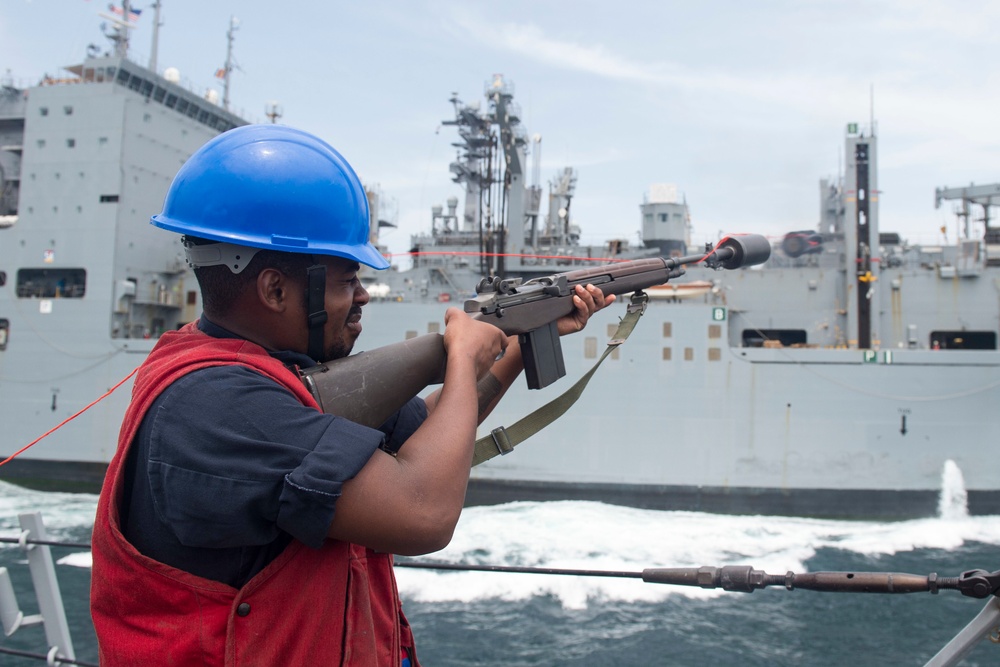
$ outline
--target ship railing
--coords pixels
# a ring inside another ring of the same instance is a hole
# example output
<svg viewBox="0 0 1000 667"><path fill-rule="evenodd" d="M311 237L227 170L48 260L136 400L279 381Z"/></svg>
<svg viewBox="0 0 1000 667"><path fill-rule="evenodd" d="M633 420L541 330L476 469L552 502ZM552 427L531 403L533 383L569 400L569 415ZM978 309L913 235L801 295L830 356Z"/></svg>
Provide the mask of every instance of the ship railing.
<svg viewBox="0 0 1000 667"><path fill-rule="evenodd" d="M639 571L619 571L539 567L485 565L439 562L404 558L395 560L396 567L458 571L490 572L560 576L629 578L657 584L680 585L747 593L770 586L781 586L790 591L796 588L824 592L889 593L929 592L936 594L943 589L955 589L970 597L990 598L985 607L940 650L923 667L955 667L984 638L1000 645L1000 570L990 573L980 570L965 571L958 577L939 577L936 573L925 577L899 573L852 572L815 572L796 575L793 571L774 576L748 566L664 568L650 568ZM90 550L90 544L48 540L40 511L18 514L22 531L17 537L0 537L0 543L15 544L25 550L40 614L27 616L20 610L7 569L0 566L0 619L7 638L22 626L40 623L44 625L48 649L45 654L16 650L0 646L0 654L45 660L49 665L65 664L100 667L96 664L76 660L51 552L51 546Z"/></svg>
<svg viewBox="0 0 1000 667"><path fill-rule="evenodd" d="M42 623L48 648L46 654L37 654L0 647L0 653L25 657L44 659L51 665L60 664L92 665L76 660L62 597L56 575L50 547L62 543L49 542L40 511L19 514L21 534L13 540L25 551L40 614L26 616L20 609L7 568L0 566L0 617L5 635L10 638L20 627ZM89 545L72 545L77 548L89 548Z"/></svg>

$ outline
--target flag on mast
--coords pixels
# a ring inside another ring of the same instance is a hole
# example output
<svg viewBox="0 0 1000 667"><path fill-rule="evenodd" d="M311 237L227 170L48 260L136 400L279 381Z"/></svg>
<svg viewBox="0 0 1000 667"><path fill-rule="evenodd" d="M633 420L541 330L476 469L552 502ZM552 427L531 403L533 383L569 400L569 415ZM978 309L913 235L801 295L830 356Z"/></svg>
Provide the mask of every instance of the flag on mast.
<svg viewBox="0 0 1000 667"><path fill-rule="evenodd" d="M127 20L131 23L136 23L141 15L141 9L130 8ZM124 12L123 8L111 3L108 8L112 13L120 17L124 17Z"/></svg>

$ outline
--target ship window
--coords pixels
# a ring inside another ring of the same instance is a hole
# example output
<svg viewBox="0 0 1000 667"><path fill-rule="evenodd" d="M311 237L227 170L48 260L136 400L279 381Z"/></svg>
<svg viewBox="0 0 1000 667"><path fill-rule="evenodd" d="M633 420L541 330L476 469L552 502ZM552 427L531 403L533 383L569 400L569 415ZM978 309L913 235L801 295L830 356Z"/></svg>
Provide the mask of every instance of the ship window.
<svg viewBox="0 0 1000 667"><path fill-rule="evenodd" d="M6 283L6 279L7 275L5 271L0 271L0 287L4 287Z"/></svg>
<svg viewBox="0 0 1000 667"><path fill-rule="evenodd" d="M663 222L667 222L669 218L669 214L667 213L661 213L659 216L660 221Z"/></svg>
<svg viewBox="0 0 1000 667"><path fill-rule="evenodd" d="M162 103L166 95L166 89L162 87L157 86L153 94L154 101Z"/></svg>
<svg viewBox="0 0 1000 667"><path fill-rule="evenodd" d="M68 138L66 144L67 142L67 147L71 148L75 148L76 143L74 138Z"/></svg>
<svg viewBox="0 0 1000 667"><path fill-rule="evenodd" d="M72 105L65 105L64 108L64 114L67 115L72 115L74 109Z"/></svg>
<svg viewBox="0 0 1000 667"><path fill-rule="evenodd" d="M81 298L85 295L86 270L81 268L29 268L18 270L16 294L20 298Z"/></svg>
<svg viewBox="0 0 1000 667"><path fill-rule="evenodd" d="M44 148L46 144L46 143L45 139L38 139L37 142L37 146L40 148Z"/></svg>
<svg viewBox="0 0 1000 667"><path fill-rule="evenodd" d="M5 350L7 346L9 327L9 320L5 319L0 319L0 350Z"/></svg>
<svg viewBox="0 0 1000 667"><path fill-rule="evenodd" d="M721 361L721 348L708 348L708 361Z"/></svg>
<svg viewBox="0 0 1000 667"><path fill-rule="evenodd" d="M930 335L931 349L970 350L997 350L997 336L995 331L932 331Z"/></svg>
<svg viewBox="0 0 1000 667"><path fill-rule="evenodd" d="M743 347L781 347L803 345L807 343L806 330L764 329L745 329L742 333Z"/></svg>
<svg viewBox="0 0 1000 667"><path fill-rule="evenodd" d="M184 99L179 99L176 106L176 110L181 113L185 113L189 105L188 101Z"/></svg>
<svg viewBox="0 0 1000 667"><path fill-rule="evenodd" d="M39 112L41 116L47 116L49 111L47 107L39 107Z"/></svg>
<svg viewBox="0 0 1000 667"><path fill-rule="evenodd" d="M172 108L177 104L178 98L176 94L169 94L166 98L165 104L168 108Z"/></svg>
<svg viewBox="0 0 1000 667"><path fill-rule="evenodd" d="M100 195L100 203L114 203L119 201L119 195Z"/></svg>
<svg viewBox="0 0 1000 667"><path fill-rule="evenodd" d="M119 69L117 77L117 82L124 86L128 82L129 78L129 73L123 69Z"/></svg>
<svg viewBox="0 0 1000 667"><path fill-rule="evenodd" d="M142 85L141 94L148 98L152 95L154 89L154 85L152 81L147 80L143 80Z"/></svg>

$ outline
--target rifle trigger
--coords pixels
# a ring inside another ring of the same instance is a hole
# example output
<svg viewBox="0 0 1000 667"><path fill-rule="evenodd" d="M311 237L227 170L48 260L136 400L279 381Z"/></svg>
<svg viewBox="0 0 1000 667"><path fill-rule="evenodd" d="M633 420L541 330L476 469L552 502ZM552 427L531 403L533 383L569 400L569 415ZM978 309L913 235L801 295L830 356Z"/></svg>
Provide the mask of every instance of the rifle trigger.
<svg viewBox="0 0 1000 667"><path fill-rule="evenodd" d="M491 430L491 436L500 455L506 455L513 451L514 445L511 443L504 427L502 426Z"/></svg>

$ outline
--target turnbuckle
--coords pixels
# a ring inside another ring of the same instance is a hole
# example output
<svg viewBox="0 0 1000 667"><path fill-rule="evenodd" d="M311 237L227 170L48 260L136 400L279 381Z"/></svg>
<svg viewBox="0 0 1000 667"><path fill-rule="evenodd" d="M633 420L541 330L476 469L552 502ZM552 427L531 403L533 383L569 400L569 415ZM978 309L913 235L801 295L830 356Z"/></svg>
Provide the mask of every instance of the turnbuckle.
<svg viewBox="0 0 1000 667"><path fill-rule="evenodd" d="M991 595L1000 595L1000 570L990 573L984 570L977 569L963 572L959 577L957 588L963 595L976 598L985 598Z"/></svg>

